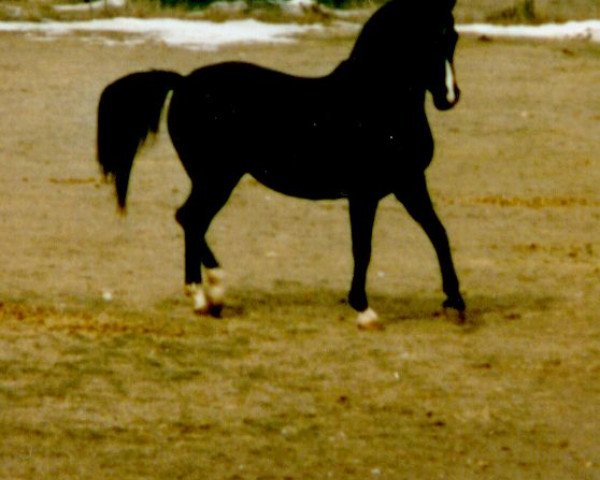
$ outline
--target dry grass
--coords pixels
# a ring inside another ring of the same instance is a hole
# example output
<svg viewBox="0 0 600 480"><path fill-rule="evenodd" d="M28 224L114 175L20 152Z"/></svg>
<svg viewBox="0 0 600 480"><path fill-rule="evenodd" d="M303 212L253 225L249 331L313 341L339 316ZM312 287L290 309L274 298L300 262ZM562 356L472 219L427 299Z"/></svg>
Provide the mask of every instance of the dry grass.
<svg viewBox="0 0 600 480"><path fill-rule="evenodd" d="M346 323L332 322L327 302L291 296L262 297L249 314L232 316L220 324L189 321L165 312L165 319L106 312L85 314L13 307L2 309L3 377L2 458L6 478L295 478L299 479L350 478L594 478L598 471L595 444L597 405L584 400L597 397L598 351L593 349L593 319L571 318L570 332L590 332L582 338L578 333L565 334L563 322L547 321L553 305L518 307L503 312L496 308L479 314L486 324L467 332L433 318L403 320L383 334L360 336ZM576 341L577 353L568 352Z"/></svg>
<svg viewBox="0 0 600 480"><path fill-rule="evenodd" d="M173 68L184 72L202 64L233 58L255 61L299 74L323 74L348 53L350 41L306 38L298 45L237 47L210 53L184 51L160 46L106 47L90 39L64 38L48 43L2 33L0 101L0 197L0 265L0 479L177 478L244 479L531 479L600 478L600 458L597 447L600 356L599 298L599 119L596 97L600 48L592 44L462 40L456 61L464 97L456 111L431 114L439 152L429 174L432 191L451 237L470 309L468 325L460 328L438 316L439 278L429 244L396 202L384 200L377 222L370 288L373 304L387 321L385 332L364 335L355 330L350 309L341 302L351 277L346 205L334 201L316 204L280 197L247 180L242 183L210 234L229 274L231 298L222 321L194 318L182 294L181 234L171 215L189 186L167 140L146 152L135 166L129 217L117 219L110 190L97 181L94 153L95 104L103 86L121 74L150 67ZM101 299L106 288L115 296L111 303Z"/></svg>

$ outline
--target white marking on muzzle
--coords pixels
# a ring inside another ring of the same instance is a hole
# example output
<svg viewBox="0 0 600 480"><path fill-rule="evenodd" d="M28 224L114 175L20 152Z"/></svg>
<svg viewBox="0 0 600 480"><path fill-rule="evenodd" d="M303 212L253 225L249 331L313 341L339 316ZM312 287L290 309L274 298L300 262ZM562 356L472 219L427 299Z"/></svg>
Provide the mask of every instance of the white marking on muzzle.
<svg viewBox="0 0 600 480"><path fill-rule="evenodd" d="M454 104L456 101L455 80L452 66L448 60L446 60L445 67L445 82L447 91L446 95L446 99L450 104Z"/></svg>

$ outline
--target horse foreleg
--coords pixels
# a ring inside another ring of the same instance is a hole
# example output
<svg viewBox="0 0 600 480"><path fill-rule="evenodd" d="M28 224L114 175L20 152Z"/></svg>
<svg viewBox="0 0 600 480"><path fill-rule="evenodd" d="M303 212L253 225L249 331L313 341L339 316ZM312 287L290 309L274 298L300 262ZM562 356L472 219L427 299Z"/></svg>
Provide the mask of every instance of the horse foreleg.
<svg viewBox="0 0 600 480"><path fill-rule="evenodd" d="M447 297L443 304L443 308L453 308L462 314L466 307L459 289L459 283L453 261L448 238L445 228L437 216L428 191L425 176L421 175L411 184L406 186L401 192L397 192L396 196L403 204L410 215L423 229L432 243L437 255L442 277L443 290Z"/></svg>
<svg viewBox="0 0 600 480"><path fill-rule="evenodd" d="M352 240L352 249L354 261L354 269L351 287L349 294L349 303L358 313L357 326L362 329L378 329L382 326L375 311L369 307L366 291L366 283L367 273L371 257L372 243L372 233L378 201L374 199L355 198L351 197L349 203Z"/></svg>

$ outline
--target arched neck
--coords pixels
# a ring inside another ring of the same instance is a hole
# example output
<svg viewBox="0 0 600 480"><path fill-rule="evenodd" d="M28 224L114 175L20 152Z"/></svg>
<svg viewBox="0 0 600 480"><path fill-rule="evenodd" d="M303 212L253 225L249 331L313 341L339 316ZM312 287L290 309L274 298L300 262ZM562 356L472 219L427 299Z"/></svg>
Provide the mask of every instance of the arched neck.
<svg viewBox="0 0 600 480"><path fill-rule="evenodd" d="M347 85L349 89L357 95L367 94L376 97L387 97L391 99L405 99L406 101L423 102L426 94L426 89L424 80L415 74L416 68L404 64L393 69L388 65L366 62L354 57L350 57L339 65L329 76L336 83L341 83Z"/></svg>

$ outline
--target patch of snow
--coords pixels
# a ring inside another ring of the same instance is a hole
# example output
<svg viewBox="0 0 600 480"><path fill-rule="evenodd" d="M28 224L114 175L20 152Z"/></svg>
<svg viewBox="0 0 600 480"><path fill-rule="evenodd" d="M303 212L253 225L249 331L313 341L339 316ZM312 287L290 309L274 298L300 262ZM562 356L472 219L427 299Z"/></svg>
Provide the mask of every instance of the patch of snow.
<svg viewBox="0 0 600 480"><path fill-rule="evenodd" d="M475 24L461 25L457 26L457 30L461 33L484 35L492 37L508 37L521 38L544 39L581 39L596 42L600 42L600 20L588 20L584 21L572 21L564 23L554 23L538 25L507 25Z"/></svg>
<svg viewBox="0 0 600 480"><path fill-rule="evenodd" d="M313 0L285 0L279 4L280 8L285 12L291 14L300 15L318 8L318 4Z"/></svg>
<svg viewBox="0 0 600 480"><path fill-rule="evenodd" d="M42 22L0 22L0 31L32 33L43 39L51 39L57 36L80 32L95 33L103 41L110 44L128 44L149 41L161 42L170 46L194 49L214 49L226 44L259 42L286 43L294 41L292 36L304 33L323 33L334 32L342 27L346 30L361 28L356 24L336 22L326 27L320 24L306 25L292 24L272 24L251 19L235 20L219 23L203 20L194 20L155 18L146 19L121 17L117 18L69 22L48 21ZM561 24L503 26L487 24L470 24L457 26L458 32L477 35L547 39L583 39L600 43L600 19L587 21L574 21ZM102 38L102 34L121 33L129 34L133 37L116 43L114 39ZM289 4L301 7L312 4L311 0L289 0ZM105 0L115 5L125 0Z"/></svg>
<svg viewBox="0 0 600 480"><path fill-rule="evenodd" d="M243 0L220 0L213 2L207 6L207 9L220 11L228 13L242 13L248 9L248 4Z"/></svg>
<svg viewBox="0 0 600 480"><path fill-rule="evenodd" d="M172 19L144 19L119 17L119 18L72 22L0 22L0 31L15 32L30 32L48 36L57 36L80 32L107 33L123 33L141 36L154 41L162 42L170 46L183 47L194 49L213 49L225 44L236 43L269 42L278 43L293 42L293 35L324 29L322 25L270 24L252 19L236 20L220 23L207 21Z"/></svg>

